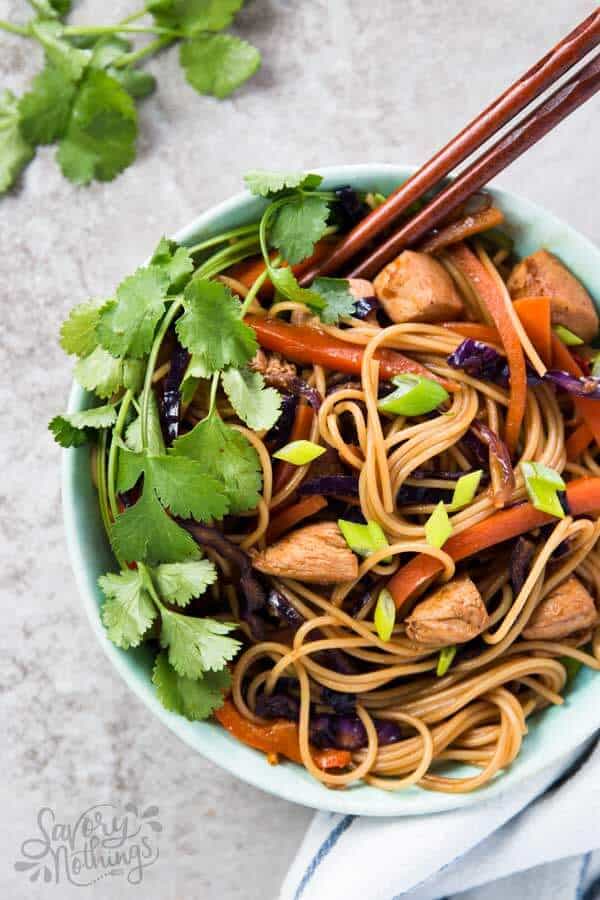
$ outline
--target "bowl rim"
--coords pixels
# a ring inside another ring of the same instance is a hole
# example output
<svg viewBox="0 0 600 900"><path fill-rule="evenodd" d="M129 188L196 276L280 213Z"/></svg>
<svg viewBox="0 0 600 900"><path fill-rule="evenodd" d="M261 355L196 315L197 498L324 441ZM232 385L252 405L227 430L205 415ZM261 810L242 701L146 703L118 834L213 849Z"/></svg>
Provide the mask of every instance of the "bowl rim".
<svg viewBox="0 0 600 900"><path fill-rule="evenodd" d="M217 725L209 722L190 722L164 708L156 696L151 682L145 673L141 677L132 658L109 641L99 615L97 586L90 574L83 541L80 536L77 510L80 502L76 489L76 461L83 448L62 450L62 501L64 526L69 557L81 598L93 631L105 652L123 679L145 705L174 733L197 752L245 782L271 794L307 807L342 814L380 816L418 815L435 813L488 801L517 787L521 783L554 766L558 773L569 765L574 753L600 726L600 709L595 719L572 715L569 727L563 729L566 740L560 749L551 748L546 754L532 753L519 766L519 759L481 790L468 794L442 794L415 788L393 793L362 785L343 791L331 791L310 777L301 767L289 762L277 767L268 765L263 754L242 745ZM362 163L310 168L327 178L341 184L347 178L357 181L361 178L395 177L399 180L407 178L417 167L406 165ZM488 190L500 200L526 207L530 214L571 235L600 263L600 252L589 239L542 207L519 194L494 187ZM209 208L172 236L176 241L185 242L219 218L237 212L242 213L250 200L256 200L245 190ZM68 401L68 412L81 409L87 393L73 380ZM586 672L581 674L589 680L593 673ZM557 711L550 709L543 712L547 716ZM560 711L568 711L568 702Z"/></svg>

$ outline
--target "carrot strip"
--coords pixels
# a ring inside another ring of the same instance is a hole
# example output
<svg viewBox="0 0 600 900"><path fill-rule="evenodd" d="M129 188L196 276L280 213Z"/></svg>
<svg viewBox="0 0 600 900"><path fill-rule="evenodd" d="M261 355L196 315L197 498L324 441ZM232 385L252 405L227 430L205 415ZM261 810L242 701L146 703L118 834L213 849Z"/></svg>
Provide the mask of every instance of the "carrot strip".
<svg viewBox="0 0 600 900"><path fill-rule="evenodd" d="M574 461L579 457L594 439L594 435L586 422L582 422L572 433L565 443L568 461Z"/></svg>
<svg viewBox="0 0 600 900"><path fill-rule="evenodd" d="M496 328L478 323L470 322L442 322L444 328L457 333L466 338L476 340L487 343L501 344L500 336Z"/></svg>
<svg viewBox="0 0 600 900"><path fill-rule="evenodd" d="M550 297L525 297L512 302L514 308L527 334L546 366L550 366L552 362L552 343L551 314Z"/></svg>
<svg viewBox="0 0 600 900"><path fill-rule="evenodd" d="M529 501L508 509L502 510L466 529L448 540L442 548L457 562L483 550L522 534L553 520L551 516L537 510ZM444 569L439 559L420 553L396 572L387 585L397 608L426 588L431 581ZM574 480L567 485L567 498L572 515L589 514L600 510L600 476Z"/></svg>
<svg viewBox="0 0 600 900"><path fill-rule="evenodd" d="M328 369L348 374L360 375L363 352L363 347L332 336L316 327L307 325L292 325L274 317L246 316L245 322L253 328L261 346L269 350L280 352L287 359L302 365L320 365ZM380 348L374 355L380 364L380 375L383 380L388 380L396 375L410 373L440 381L450 392L460 389L455 383L441 380L419 363L396 351Z"/></svg>
<svg viewBox="0 0 600 900"><path fill-rule="evenodd" d="M587 398L572 397L575 408L592 433L596 442L600 447L600 401ZM577 377L582 377L583 371L567 348L553 332L551 336L553 368L563 370Z"/></svg>
<svg viewBox="0 0 600 900"><path fill-rule="evenodd" d="M312 408L304 402L300 402L297 409L293 427L290 436L290 442L309 439L311 430L314 412ZM296 471L297 467L288 462L280 461L274 475L273 484L273 493L276 494L283 488L293 473Z"/></svg>
<svg viewBox="0 0 600 900"><path fill-rule="evenodd" d="M272 519L266 533L266 539L268 544L272 543L277 540L280 536L289 530L301 521L313 515L327 506L327 500L322 495L312 495L287 508Z"/></svg>
<svg viewBox="0 0 600 900"><path fill-rule="evenodd" d="M236 264L225 273L250 288L254 282L265 271L265 264L262 256L257 256ZM314 265L316 265L326 258L333 250L336 242L324 239L315 244L313 254L299 263L292 266L292 270L298 279ZM268 278L259 291L260 296L267 299L273 296L273 285ZM277 252L271 252L271 258L275 258ZM282 263L286 267L289 263Z"/></svg>
<svg viewBox="0 0 600 900"><path fill-rule="evenodd" d="M266 725L254 723L244 718L228 698L221 707L214 712L215 717L223 727L239 741L268 754L280 754L298 763L302 763L299 743L298 730L296 723L280 719ZM320 750L311 747L311 754L316 764L322 769L343 768L350 764L351 756L348 751L333 749Z"/></svg>
<svg viewBox="0 0 600 900"><path fill-rule="evenodd" d="M465 244L459 244L450 246L446 251L453 264L474 287L497 327L507 358L510 376L510 388L509 403L505 428L505 440L511 453L515 453L525 412L527 388L525 358L517 330L506 307L504 298L491 276L479 260Z"/></svg>
<svg viewBox="0 0 600 900"><path fill-rule="evenodd" d="M454 243L461 241L499 225L504 221L504 215L500 209L493 207L474 212L435 231L417 247L420 252L434 253Z"/></svg>

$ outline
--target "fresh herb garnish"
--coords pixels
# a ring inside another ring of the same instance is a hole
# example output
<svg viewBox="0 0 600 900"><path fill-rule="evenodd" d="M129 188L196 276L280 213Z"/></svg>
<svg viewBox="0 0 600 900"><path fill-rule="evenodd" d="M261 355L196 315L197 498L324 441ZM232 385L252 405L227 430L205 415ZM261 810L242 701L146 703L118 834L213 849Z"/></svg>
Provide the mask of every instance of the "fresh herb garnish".
<svg viewBox="0 0 600 900"><path fill-rule="evenodd" d="M222 99L230 95L257 71L262 61L258 49L237 37L223 32L232 22L245 0L149 0L141 9L123 21L108 25L69 26L62 20L72 9L68 0L29 0L35 15L24 27L0 20L0 29L38 43L45 53L45 65L20 100L8 91L0 94L0 194L10 188L41 145L58 143L57 160L65 177L80 185L94 180L112 180L135 160L138 125L135 103L155 91L156 83L152 75L136 67L140 62L171 45L180 42L180 64L188 82L197 92ZM135 51L127 37L128 33L148 33L153 39ZM138 23L143 16L151 17L145 26Z"/></svg>
<svg viewBox="0 0 600 900"><path fill-rule="evenodd" d="M111 299L86 301L73 309L60 330L61 347L76 358L74 375L81 385L99 399L96 407L55 417L49 427L59 445L76 448L89 441L97 442L96 478L101 516L121 571L102 576L99 583L105 598L101 614L109 639L124 650L154 639L161 645L152 674L158 697L167 708L193 719L206 718L220 703L230 680L226 666L236 655L241 644L229 635L236 626L219 620L191 614L187 606L218 579L215 565L201 556L201 534L215 532L223 518L257 511L261 499L262 469L258 453L244 432L244 425L257 432L270 430L281 415L281 395L248 365L258 348L255 332L243 319L267 277L279 294L304 304L328 324L353 314L354 302L345 279L318 278L310 289L300 288L290 265L312 252L315 243L338 228L329 224L330 207L337 203L335 192L320 190L320 175L253 173L246 179L251 189L267 200L261 221L211 236L189 249L163 237L148 263L120 283ZM154 383L165 359L174 359L165 342L176 341L187 367L179 388L181 404L200 403L205 416L166 447ZM176 2L152 3L158 21L175 22L192 35L202 10L215 27L229 19L240 3L219 4ZM265 267L242 301L216 276L256 252L264 255ZM35 87L39 97L51 93L52 78L63 84L73 60L61 61L63 36L48 28L44 35L53 46L51 67ZM32 113L37 139L53 134L59 110L46 118ZM105 64L113 65L121 48L114 39L90 51ZM224 419L227 402L241 424L230 424ZM312 458L324 449L308 444ZM91 161L94 146L85 144Z"/></svg>

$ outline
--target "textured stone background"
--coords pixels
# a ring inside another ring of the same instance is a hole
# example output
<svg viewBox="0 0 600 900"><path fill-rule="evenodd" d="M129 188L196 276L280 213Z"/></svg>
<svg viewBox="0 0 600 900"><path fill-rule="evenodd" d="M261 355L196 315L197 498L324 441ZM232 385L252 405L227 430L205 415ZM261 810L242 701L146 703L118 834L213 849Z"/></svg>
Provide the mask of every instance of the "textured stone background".
<svg viewBox="0 0 600 900"><path fill-rule="evenodd" d="M594 6L584 0L455 1L447 0L253 0L239 20L238 30L263 49L265 64L259 75L232 100L221 103L199 97L184 83L173 51L150 63L160 80L159 93L142 106L138 162L114 183L77 189L62 178L49 149L40 151L17 190L0 201L1 405L3 411L0 570L5 615L0 637L0 683L3 735L0 893L9 899L68 896L63 888L35 888L12 869L21 841L33 835L36 812L42 802L71 813L98 800L159 804L165 826L164 859L149 873L145 896L162 900L270 900L311 813L249 788L196 755L153 719L117 676L96 644L82 611L66 557L59 498L59 453L46 432L46 421L66 403L71 366L57 346L57 327L71 305L89 296L104 296L146 256L160 234L173 232L206 207L238 190L242 173L250 167L290 168L358 161L418 162L429 154ZM541 202L595 240L600 226L597 198L599 126L597 101L588 105L501 178L500 183ZM40 55L26 42L0 35L0 85L20 92L35 71ZM75 18L95 22L115 20L138 8L134 0L81 0ZM21 21L26 15L25 0L0 0L0 18ZM115 880L98 884L89 892L112 900L125 895L126 885Z"/></svg>

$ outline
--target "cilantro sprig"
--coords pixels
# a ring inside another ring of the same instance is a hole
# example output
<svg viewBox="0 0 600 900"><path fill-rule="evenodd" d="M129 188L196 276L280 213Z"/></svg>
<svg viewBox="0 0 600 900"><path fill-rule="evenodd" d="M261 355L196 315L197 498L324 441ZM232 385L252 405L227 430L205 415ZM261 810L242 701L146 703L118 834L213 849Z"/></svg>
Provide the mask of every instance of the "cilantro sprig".
<svg viewBox="0 0 600 900"><path fill-rule="evenodd" d="M11 188L40 145L57 144L56 159L65 177L77 184L112 180L135 160L138 123L135 102L149 96L156 88L155 76L137 67L144 60L175 43L180 44L179 61L187 82L199 93L222 99L228 97L257 71L261 63L260 51L242 39L223 31L230 26L245 0L148 0L143 7L119 23L94 26L70 26L63 21L71 10L70 0L28 0L34 15L24 27L0 20L0 29L41 45L46 62L20 100L8 91L0 92L0 194ZM140 33L152 36L147 44L134 50L127 36Z"/></svg>
<svg viewBox="0 0 600 900"><path fill-rule="evenodd" d="M102 520L121 571L104 574L98 582L104 598L101 614L108 638L124 651L147 642L158 649L152 677L158 697L166 708L197 720L217 709L229 684L228 666L241 646L231 634L234 624L195 613L218 573L192 536L194 521L218 527L224 519L257 511L261 499L262 469L258 453L245 433L245 426L258 433L269 430L280 416L281 396L249 365L257 350L256 336L244 318L268 277L279 294L304 304L327 323L335 323L353 313L354 302L346 279L320 278L308 290L299 286L291 266L312 253L315 243L336 230L329 216L337 195L321 189L320 175L253 173L247 179L250 188L266 201L260 221L229 230L186 248L163 237L147 264L119 284L112 297L77 304L61 327L60 344L75 360L74 375L82 387L97 398L97 405L54 417L49 427L57 442L68 449L96 443L95 474ZM190 357L180 390L184 403L192 402L200 384L204 417L167 446L163 435L155 383L166 356L166 341L177 341ZM259 252L266 265L241 301L217 276L231 265ZM192 7L182 2L153 4L157 19L170 28L177 14L178 27L193 33L193 22L183 14ZM223 4L199 3L215 27L235 12L236 1ZM61 59L61 39L51 28L45 36L52 45L53 78L75 62ZM53 134L53 118L31 121L41 137ZM119 48L108 44L91 51L109 63ZM228 404L240 424L229 424L223 411Z"/></svg>

